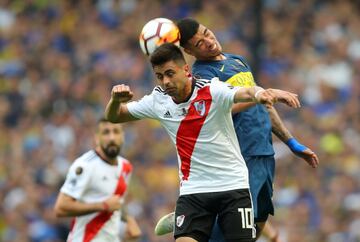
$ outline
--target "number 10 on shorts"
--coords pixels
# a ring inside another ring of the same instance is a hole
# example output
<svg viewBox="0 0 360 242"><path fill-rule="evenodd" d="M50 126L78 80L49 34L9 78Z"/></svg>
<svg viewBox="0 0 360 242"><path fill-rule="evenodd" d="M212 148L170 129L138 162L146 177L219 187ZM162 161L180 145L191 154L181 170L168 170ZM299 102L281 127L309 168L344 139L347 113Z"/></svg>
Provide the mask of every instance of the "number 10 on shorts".
<svg viewBox="0 0 360 242"><path fill-rule="evenodd" d="M252 208L238 208L238 212L240 212L242 221L242 228L245 229L252 229L253 227L253 217Z"/></svg>

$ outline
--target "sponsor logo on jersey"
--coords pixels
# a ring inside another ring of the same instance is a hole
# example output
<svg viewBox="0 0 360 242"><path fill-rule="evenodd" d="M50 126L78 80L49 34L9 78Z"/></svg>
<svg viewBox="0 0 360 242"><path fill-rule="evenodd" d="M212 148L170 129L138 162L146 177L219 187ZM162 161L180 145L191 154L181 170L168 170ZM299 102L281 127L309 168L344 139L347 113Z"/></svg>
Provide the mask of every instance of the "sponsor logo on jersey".
<svg viewBox="0 0 360 242"><path fill-rule="evenodd" d="M252 74L251 72L240 72L234 75L225 82L233 86L250 87L254 86L256 85Z"/></svg>
<svg viewBox="0 0 360 242"><path fill-rule="evenodd" d="M205 109L205 101L203 100L199 101L198 101L194 103L194 105L195 109L200 116L204 116L206 110Z"/></svg>
<svg viewBox="0 0 360 242"><path fill-rule="evenodd" d="M183 224L185 219L185 215L181 215L176 218L176 223L177 227L181 227Z"/></svg>
<svg viewBox="0 0 360 242"><path fill-rule="evenodd" d="M181 116L186 116L187 114L187 110L184 108L182 108L182 111Z"/></svg>
<svg viewBox="0 0 360 242"><path fill-rule="evenodd" d="M172 118L172 116L169 111L166 111L165 115L164 113L164 118Z"/></svg>

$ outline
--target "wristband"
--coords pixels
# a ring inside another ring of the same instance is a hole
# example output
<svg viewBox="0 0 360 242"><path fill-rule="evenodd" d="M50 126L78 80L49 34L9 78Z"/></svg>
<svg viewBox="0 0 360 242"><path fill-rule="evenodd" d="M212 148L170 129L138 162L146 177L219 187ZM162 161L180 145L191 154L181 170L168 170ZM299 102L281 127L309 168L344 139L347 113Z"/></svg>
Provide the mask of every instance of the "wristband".
<svg viewBox="0 0 360 242"><path fill-rule="evenodd" d="M109 205L104 201L103 203L102 201L103 210L105 211L109 211Z"/></svg>
<svg viewBox="0 0 360 242"><path fill-rule="evenodd" d="M301 144L294 138L290 138L286 143L290 149L294 152L302 152L307 149L307 147Z"/></svg>
<svg viewBox="0 0 360 242"><path fill-rule="evenodd" d="M254 95L255 100L258 102L259 100L258 101L258 96L261 92L265 91L265 90L261 88L262 89L257 90Z"/></svg>

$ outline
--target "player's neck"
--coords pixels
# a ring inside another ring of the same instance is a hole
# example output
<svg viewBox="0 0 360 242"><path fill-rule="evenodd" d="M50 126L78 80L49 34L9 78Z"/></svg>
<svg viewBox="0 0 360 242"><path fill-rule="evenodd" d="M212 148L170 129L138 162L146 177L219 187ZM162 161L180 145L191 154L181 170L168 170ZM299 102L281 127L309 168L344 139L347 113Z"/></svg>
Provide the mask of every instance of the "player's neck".
<svg viewBox="0 0 360 242"><path fill-rule="evenodd" d="M193 92L195 85L194 85L195 83L192 77L189 77L189 81L187 83L184 88L184 91L179 96L175 97L172 98L175 103L177 104L187 102L190 98Z"/></svg>
<svg viewBox="0 0 360 242"><path fill-rule="evenodd" d="M118 164L117 157L113 158L110 158L107 156L106 155L101 149L97 148L96 147L95 151L97 154L102 160L110 165L116 165Z"/></svg>
<svg viewBox="0 0 360 242"><path fill-rule="evenodd" d="M218 61L225 60L226 58L226 56L225 55L221 53L221 54L211 57L203 58L197 58L197 60L202 61Z"/></svg>

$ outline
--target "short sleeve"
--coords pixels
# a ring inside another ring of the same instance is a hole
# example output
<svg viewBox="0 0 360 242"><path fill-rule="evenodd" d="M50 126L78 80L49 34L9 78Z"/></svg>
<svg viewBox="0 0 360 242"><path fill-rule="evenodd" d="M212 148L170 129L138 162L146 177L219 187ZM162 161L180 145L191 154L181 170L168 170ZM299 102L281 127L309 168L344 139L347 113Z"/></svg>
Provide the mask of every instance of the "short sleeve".
<svg viewBox="0 0 360 242"><path fill-rule="evenodd" d="M216 102L218 106L217 108L219 108L223 109L227 111L231 110L232 106L234 103L234 98L236 91L241 87L234 87L229 84L222 82L217 78L213 78L211 81L210 89L215 102Z"/></svg>
<svg viewBox="0 0 360 242"><path fill-rule="evenodd" d="M131 163L128 160L124 159L123 162L123 167L122 169L123 175L127 184L129 184L132 173L133 168Z"/></svg>
<svg viewBox="0 0 360 242"><path fill-rule="evenodd" d="M91 166L87 165L79 160L76 160L71 166L66 177L66 179L60 191L78 200L81 199L87 188L90 181L92 171Z"/></svg>
<svg viewBox="0 0 360 242"><path fill-rule="evenodd" d="M150 118L156 118L156 116L154 112L153 113L154 107L153 109L154 101L154 97L153 92L152 94L144 96L144 97L137 101L134 101L127 103L127 108L131 115L139 119Z"/></svg>

